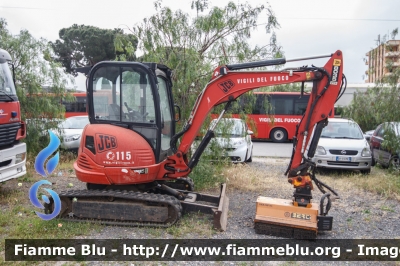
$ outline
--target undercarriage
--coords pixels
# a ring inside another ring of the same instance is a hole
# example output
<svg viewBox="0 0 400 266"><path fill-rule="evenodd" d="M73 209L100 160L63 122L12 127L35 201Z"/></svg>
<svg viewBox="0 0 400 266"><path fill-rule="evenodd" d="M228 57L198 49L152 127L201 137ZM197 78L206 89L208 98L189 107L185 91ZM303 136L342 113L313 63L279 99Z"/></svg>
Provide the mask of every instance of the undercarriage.
<svg viewBox="0 0 400 266"><path fill-rule="evenodd" d="M87 221L110 225L129 226L164 227L170 227L177 222L183 214L191 212L199 212L213 215L213 222L215 230L225 231L227 223L227 213L229 204L229 200L226 194L226 185L222 183L220 195L216 196L192 192L193 186L193 181L189 178L181 179L176 182L165 182L163 185L157 184L154 189L146 191L139 191L140 186L129 186L122 187L126 190L117 190L116 186L104 187L100 190L98 185L88 185L88 190L75 190L63 191L58 194L61 200L61 210L58 217L70 221ZM49 203L45 207L47 213L51 213L54 208L54 201L52 198ZM188 188L184 190L178 188Z"/></svg>

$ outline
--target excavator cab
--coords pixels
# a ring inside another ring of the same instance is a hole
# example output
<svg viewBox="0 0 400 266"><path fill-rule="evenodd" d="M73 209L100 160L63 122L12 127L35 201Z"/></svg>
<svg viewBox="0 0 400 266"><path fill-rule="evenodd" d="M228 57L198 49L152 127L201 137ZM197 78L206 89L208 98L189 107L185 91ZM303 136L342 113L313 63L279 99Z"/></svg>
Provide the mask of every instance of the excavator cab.
<svg viewBox="0 0 400 266"><path fill-rule="evenodd" d="M132 130L139 134L150 145L156 164L166 159L167 155L171 152L170 143L171 138L175 133L174 108L172 93L172 83L170 77L170 70L165 66L152 63L144 64L133 62L119 63L111 62L102 62L93 67L89 74L88 94L93 97L88 97L89 105L89 118L91 124L106 124L115 125ZM107 143L105 139L98 142L102 143L106 146L101 145L97 148L107 148ZM120 160L124 160L127 155L122 153L118 156Z"/></svg>
<svg viewBox="0 0 400 266"><path fill-rule="evenodd" d="M90 124L84 129L77 162L73 165L79 180L97 188L112 186L146 184L144 190L155 185L154 181L166 179L164 175L160 173L160 162L165 161L172 152L170 141L175 134L174 107L172 93L171 71L168 67L154 63L122 62L100 62L90 69L87 83L88 109Z"/></svg>

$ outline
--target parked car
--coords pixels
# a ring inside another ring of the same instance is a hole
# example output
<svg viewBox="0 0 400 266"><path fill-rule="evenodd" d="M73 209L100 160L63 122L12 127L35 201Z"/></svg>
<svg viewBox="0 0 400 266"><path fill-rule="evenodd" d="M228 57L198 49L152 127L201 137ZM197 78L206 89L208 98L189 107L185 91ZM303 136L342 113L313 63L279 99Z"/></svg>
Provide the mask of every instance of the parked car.
<svg viewBox="0 0 400 266"><path fill-rule="evenodd" d="M347 170L359 170L365 174L369 174L371 170L371 163L372 159L369 145L366 139L364 138L363 133L358 124L352 120L339 118L328 118L328 125L323 129L316 151L313 161L318 168L342 169Z"/></svg>
<svg viewBox="0 0 400 266"><path fill-rule="evenodd" d="M207 148L204 152L204 155L208 155L212 154L214 149L214 154L217 153L217 156L225 157L229 157L232 161L236 163L241 162L252 162L253 144L251 139L252 131L248 129L248 127L245 121L241 119L233 118L222 118L214 129L215 136L210 142ZM211 121L210 127L214 126L217 120L215 119Z"/></svg>
<svg viewBox="0 0 400 266"><path fill-rule="evenodd" d="M378 163L385 167L392 167L399 170L399 159L400 151L397 149L388 147L381 144L384 142L385 138L389 137L388 134L391 130L392 137L400 138L400 122L385 122L378 126L372 135L370 140L370 144L373 158L373 164Z"/></svg>
<svg viewBox="0 0 400 266"><path fill-rule="evenodd" d="M66 119L58 125L58 130L52 130L55 134L61 137L61 148L73 151L77 151L79 147L83 130L86 125L90 123L87 115L83 116L78 116L70 117Z"/></svg>
<svg viewBox="0 0 400 266"><path fill-rule="evenodd" d="M364 134L365 139L368 141L370 141L370 139L375 130L368 130L370 131L366 131Z"/></svg>

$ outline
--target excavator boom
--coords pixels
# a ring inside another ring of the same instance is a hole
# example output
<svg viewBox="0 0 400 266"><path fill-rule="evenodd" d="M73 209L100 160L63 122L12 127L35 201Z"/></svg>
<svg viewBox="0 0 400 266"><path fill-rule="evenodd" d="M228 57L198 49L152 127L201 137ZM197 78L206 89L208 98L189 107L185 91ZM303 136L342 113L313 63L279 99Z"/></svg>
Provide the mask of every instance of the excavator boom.
<svg viewBox="0 0 400 266"><path fill-rule="evenodd" d="M330 190L337 195L333 190L318 180L313 173L314 165L311 160L315 153L322 130L327 124L327 120L342 89L343 67L342 51L337 51L329 56L329 61L322 67L304 67L279 71L243 71L243 69L286 63L284 59L269 60L257 62L223 66L215 70L212 79L198 97L187 122L179 136L183 135L180 145L164 164L162 175L175 178L187 175L197 163L203 150L214 135L213 129L209 129L197 150L189 162L187 155L189 149L206 118L214 106L227 102L227 106L220 116L221 117L231 102L243 94L251 90L262 87L299 82L313 82L313 86L306 111L298 127L294 141L293 153L287 170L288 180L295 188L292 201L261 197L257 200L257 210L255 220L255 228L258 233L262 233L299 238L315 238L319 230L332 230L332 217L327 216L330 205L330 194L324 192L323 186ZM321 200L320 209L317 204L311 203L313 186L312 180L316 183L319 189L325 193ZM323 210L324 199L328 199L327 210Z"/></svg>
<svg viewBox="0 0 400 266"><path fill-rule="evenodd" d="M308 67L279 71L236 71L239 69L272 65L287 62L282 60L272 60L234 65L229 65L220 67L215 70L212 78L198 97L196 102L184 127L183 132L176 134L182 138L180 145L169 159L173 161L165 161L167 171L160 174L163 175L167 174L170 177L176 177L184 175L190 172L191 167L187 166L186 157L191 145L198 134L207 116L214 107L222 103L233 101L246 92L262 87L302 82L314 81L314 87L307 108L305 117L300 124L297 138L303 145L296 147L291 164L289 168L294 170L298 168L303 160L304 149L310 141L310 134L307 133L312 131L314 125L323 120L326 120L339 93L341 84L342 74L342 51L338 51L328 57L330 58L323 68L313 67Z"/></svg>

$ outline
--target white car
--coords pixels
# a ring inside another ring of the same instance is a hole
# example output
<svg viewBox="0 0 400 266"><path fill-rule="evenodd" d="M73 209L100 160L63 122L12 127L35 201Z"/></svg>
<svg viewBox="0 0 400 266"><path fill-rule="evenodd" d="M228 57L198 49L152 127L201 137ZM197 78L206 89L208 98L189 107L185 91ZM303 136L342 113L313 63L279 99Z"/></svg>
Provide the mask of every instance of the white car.
<svg viewBox="0 0 400 266"><path fill-rule="evenodd" d="M253 144L251 138L253 132L249 130L245 121L241 119L233 118L222 118L214 129L215 135L214 139L211 141L209 145L219 148L222 153L221 156L225 156L229 157L234 162L252 162ZM211 127L214 126L217 120L215 119L211 121Z"/></svg>
<svg viewBox="0 0 400 266"><path fill-rule="evenodd" d="M58 130L53 130L54 133L59 136L61 135L61 148L73 151L77 151L79 147L83 130L86 125L90 123L87 115L84 116L76 116L70 117L66 119L58 125Z"/></svg>
<svg viewBox="0 0 400 266"><path fill-rule="evenodd" d="M368 141L365 138L362 131L357 123L352 120L339 118L328 118L328 125L323 130L318 143L314 158L312 160L318 168L324 168L350 170L359 170L365 174L369 174L371 170L371 164L372 160L370 148Z"/></svg>

